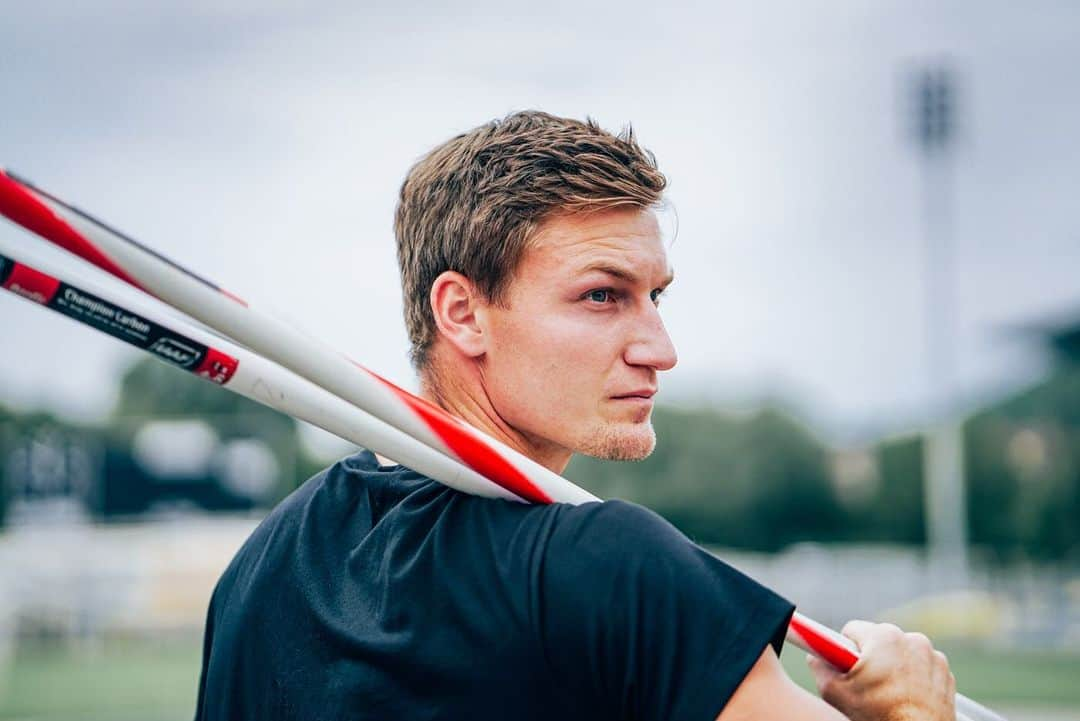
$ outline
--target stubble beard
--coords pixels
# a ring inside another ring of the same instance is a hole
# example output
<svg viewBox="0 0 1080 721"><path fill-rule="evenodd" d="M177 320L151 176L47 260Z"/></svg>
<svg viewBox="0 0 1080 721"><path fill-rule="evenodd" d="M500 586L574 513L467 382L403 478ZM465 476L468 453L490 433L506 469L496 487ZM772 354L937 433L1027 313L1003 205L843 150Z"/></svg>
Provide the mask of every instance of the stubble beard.
<svg viewBox="0 0 1080 721"><path fill-rule="evenodd" d="M629 428L622 424L605 424L578 445L576 452L603 460L624 461L640 461L648 457L654 450L656 443L656 436L650 419L642 423L631 424Z"/></svg>

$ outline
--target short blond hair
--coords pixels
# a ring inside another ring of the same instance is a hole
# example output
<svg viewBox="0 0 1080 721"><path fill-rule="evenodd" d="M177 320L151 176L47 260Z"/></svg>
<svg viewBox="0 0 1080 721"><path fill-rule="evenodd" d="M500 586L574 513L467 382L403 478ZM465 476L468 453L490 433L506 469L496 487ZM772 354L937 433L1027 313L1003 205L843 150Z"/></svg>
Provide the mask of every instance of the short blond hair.
<svg viewBox="0 0 1080 721"><path fill-rule="evenodd" d="M650 152L640 147L630 127L615 135L600 128L593 120L579 121L536 111L522 111L477 127L436 147L412 167L403 183L395 216L395 232L403 293L405 321L411 345L410 356L415 367L423 371L437 330L428 298L435 279L446 270L456 271L470 279L489 302L499 302L536 227L549 215L608 209L620 206L652 207L660 203L667 182Z"/></svg>

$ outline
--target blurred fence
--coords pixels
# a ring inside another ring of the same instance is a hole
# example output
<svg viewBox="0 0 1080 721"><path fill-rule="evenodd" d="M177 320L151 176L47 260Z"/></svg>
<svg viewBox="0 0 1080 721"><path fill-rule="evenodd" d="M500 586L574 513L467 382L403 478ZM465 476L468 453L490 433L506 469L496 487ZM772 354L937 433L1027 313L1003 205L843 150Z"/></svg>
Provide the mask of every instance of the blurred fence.
<svg viewBox="0 0 1080 721"><path fill-rule="evenodd" d="M133 636L201 633L210 594L219 575L258 521L250 518L198 518L124 524L36 524L12 528L0 536L0 655L10 657L18 641L47 640L93 644L108 635Z"/></svg>
<svg viewBox="0 0 1080 721"><path fill-rule="evenodd" d="M987 563L976 563L965 579L941 578L923 551L909 547L885 545L833 545L801 544L778 554L754 554L713 548L718 556L798 604L808 615L837 628L853 618L895 622L905 628L920 630L935 638L1029 648L1075 648L1080 646L1080 569L1056 564L1039 565L1018 563L1004 567Z"/></svg>

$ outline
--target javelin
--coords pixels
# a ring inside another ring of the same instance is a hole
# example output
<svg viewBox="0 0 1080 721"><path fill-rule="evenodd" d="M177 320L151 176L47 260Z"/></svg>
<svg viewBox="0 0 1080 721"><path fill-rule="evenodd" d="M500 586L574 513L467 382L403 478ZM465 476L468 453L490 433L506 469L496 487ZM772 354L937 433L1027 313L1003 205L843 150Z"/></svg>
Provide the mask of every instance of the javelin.
<svg viewBox="0 0 1080 721"><path fill-rule="evenodd" d="M78 285L64 281L47 260L37 257L28 262L24 251L0 235L0 287L125 342L158 358L254 401L321 428L341 438L372 449L390 458L404 457L423 474L446 478L445 484L475 495L520 500L517 496L461 464L428 447L335 396L258 355L176 317L167 317L156 304L136 299L117 300L115 290L81 279Z"/></svg>
<svg viewBox="0 0 1080 721"><path fill-rule="evenodd" d="M243 300L65 202L9 172L0 170L0 214L151 296L161 300L250 349L252 357L264 356L261 372L293 373L333 396L339 411L342 400L381 423L368 426L363 441L343 436L467 493L507 496L507 492L526 502L579 504L600 499L497 440L449 415L442 409L415 396L297 330L249 307ZM860 658L850 640L796 612L789 627L786 639L847 672ZM957 720L990 721L1002 720L998 715L957 693ZM452 462L457 473L448 475L446 466L436 469L436 454ZM212 380L229 381L218 369L203 369ZM305 396L309 412L317 396ZM258 401L273 406L273 401L257 396ZM232 373L242 364L235 357ZM300 414L300 407L283 412ZM267 357L283 368L265 363ZM184 328L193 337L195 328ZM502 487L501 494L490 485Z"/></svg>

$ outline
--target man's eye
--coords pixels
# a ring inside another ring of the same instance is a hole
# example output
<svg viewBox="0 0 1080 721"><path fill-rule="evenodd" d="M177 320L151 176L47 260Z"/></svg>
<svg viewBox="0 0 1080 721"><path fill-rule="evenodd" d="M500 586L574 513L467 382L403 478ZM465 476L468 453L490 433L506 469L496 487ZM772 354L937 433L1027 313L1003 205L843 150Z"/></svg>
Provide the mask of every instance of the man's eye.
<svg viewBox="0 0 1080 721"><path fill-rule="evenodd" d="M609 289L598 289L587 292L586 298L591 301L598 303L607 303L611 299L612 293Z"/></svg>

